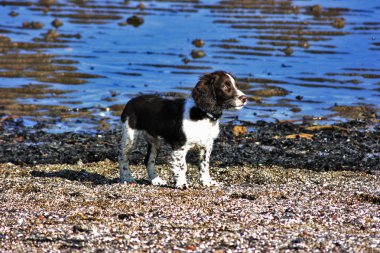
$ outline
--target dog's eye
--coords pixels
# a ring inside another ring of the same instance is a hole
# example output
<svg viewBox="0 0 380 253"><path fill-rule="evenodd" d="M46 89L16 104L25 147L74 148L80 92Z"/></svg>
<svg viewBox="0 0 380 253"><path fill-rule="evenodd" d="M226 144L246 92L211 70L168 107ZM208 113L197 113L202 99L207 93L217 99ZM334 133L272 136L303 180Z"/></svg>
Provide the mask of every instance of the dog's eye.
<svg viewBox="0 0 380 253"><path fill-rule="evenodd" d="M224 82L223 89L227 89L231 87L231 83L230 82L226 82L225 84Z"/></svg>

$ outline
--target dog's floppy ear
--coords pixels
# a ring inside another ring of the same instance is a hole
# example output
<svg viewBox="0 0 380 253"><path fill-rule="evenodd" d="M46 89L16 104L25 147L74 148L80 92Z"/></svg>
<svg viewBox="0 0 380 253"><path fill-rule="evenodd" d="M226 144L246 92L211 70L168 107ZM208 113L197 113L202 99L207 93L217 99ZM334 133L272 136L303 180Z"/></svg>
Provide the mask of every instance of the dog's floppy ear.
<svg viewBox="0 0 380 253"><path fill-rule="evenodd" d="M197 84L193 90L192 93L194 99L194 96L198 97L203 96L211 97L215 97L213 85L215 82L216 77L214 75L207 73L205 75L201 76Z"/></svg>
<svg viewBox="0 0 380 253"><path fill-rule="evenodd" d="M217 104L215 91L214 84L216 81L217 77L216 75L211 73L212 74L206 74L202 76L195 87L192 92L192 96L194 100L198 107L207 112L215 112L215 110L219 111L217 108Z"/></svg>

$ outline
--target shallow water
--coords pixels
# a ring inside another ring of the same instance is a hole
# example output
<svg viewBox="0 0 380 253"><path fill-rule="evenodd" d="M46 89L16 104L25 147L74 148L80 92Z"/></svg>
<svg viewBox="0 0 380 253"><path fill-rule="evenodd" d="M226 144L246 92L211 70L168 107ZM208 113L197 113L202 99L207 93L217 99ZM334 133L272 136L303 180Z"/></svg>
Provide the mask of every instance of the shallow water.
<svg viewBox="0 0 380 253"><path fill-rule="evenodd" d="M52 0L26 1L0 1L0 114L23 118L25 123L54 131L82 131L113 128L124 104L132 97L139 93L165 93L179 92L188 94L202 73L222 69L234 73L239 79L242 88L249 96L249 105L241 111L225 113L224 121L289 120L321 119L324 123L363 117L378 119L380 88L380 21L380 3L376 1L316 1L312 0L286 1L243 0L217 1L176 0L160 1L98 1L58 1ZM137 14L144 22L136 27L127 23L127 18ZM206 56L199 58L192 58L191 50L202 50ZM201 38L206 44L199 48L193 45L192 40ZM55 28L51 22L56 19L62 22L62 26Z"/></svg>

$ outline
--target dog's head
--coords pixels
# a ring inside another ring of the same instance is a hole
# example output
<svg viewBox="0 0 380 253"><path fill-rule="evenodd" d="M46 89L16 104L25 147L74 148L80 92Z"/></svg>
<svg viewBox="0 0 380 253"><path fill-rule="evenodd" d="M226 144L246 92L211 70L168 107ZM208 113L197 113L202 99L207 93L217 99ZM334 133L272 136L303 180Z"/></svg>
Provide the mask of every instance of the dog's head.
<svg viewBox="0 0 380 253"><path fill-rule="evenodd" d="M200 107L203 111L218 115L220 115L224 109L240 109L247 103L247 99L244 93L238 89L236 79L230 74L226 72L222 71L217 71L212 73L203 75L195 87L192 92L192 96L198 107Z"/></svg>

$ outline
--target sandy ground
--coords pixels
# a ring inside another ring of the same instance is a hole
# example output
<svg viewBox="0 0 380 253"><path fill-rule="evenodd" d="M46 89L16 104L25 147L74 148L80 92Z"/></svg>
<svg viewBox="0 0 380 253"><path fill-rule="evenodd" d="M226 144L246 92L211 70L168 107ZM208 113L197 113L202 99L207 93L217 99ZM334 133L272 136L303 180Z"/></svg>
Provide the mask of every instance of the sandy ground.
<svg viewBox="0 0 380 253"><path fill-rule="evenodd" d="M199 186L197 170L192 166L188 172L192 188L184 190L152 186L145 180L146 172L142 166L133 166L139 184L117 184L118 171L116 163L106 161L97 163L70 165L38 165L30 167L20 167L9 163L0 165L0 252L119 252L123 251L180 252L230 252L269 251L286 252L290 251L341 252L380 252L380 172L319 172L296 169L284 169L280 167L241 167L213 168L212 173L224 186L217 188L206 189ZM167 166L159 166L160 173L170 181L171 175Z"/></svg>

